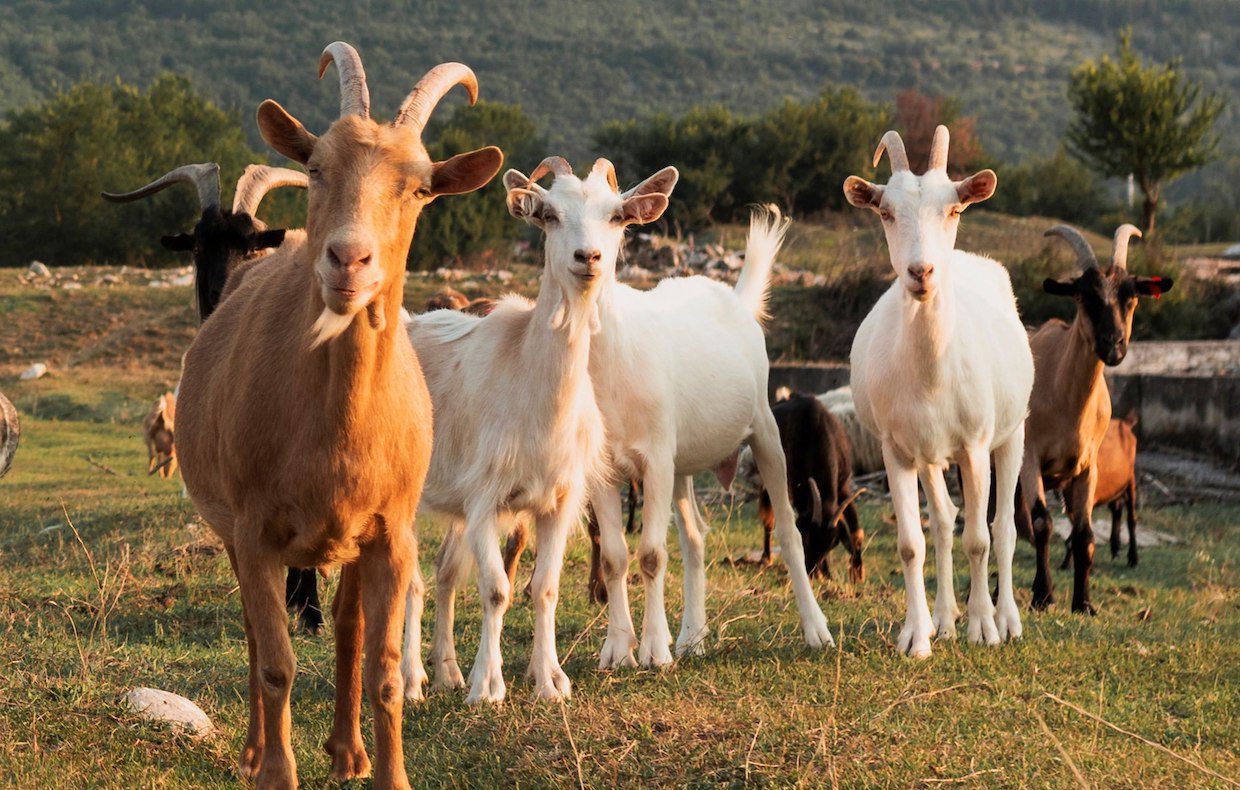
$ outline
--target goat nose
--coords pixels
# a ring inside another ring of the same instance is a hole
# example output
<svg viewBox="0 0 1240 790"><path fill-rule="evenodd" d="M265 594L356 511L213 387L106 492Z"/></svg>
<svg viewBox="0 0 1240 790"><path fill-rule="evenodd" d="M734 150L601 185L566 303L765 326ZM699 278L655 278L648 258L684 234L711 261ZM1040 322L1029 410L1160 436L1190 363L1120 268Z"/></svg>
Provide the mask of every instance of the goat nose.
<svg viewBox="0 0 1240 790"><path fill-rule="evenodd" d="M573 258L577 262L587 264L591 266L597 265L601 259L601 251L597 249L579 249L574 252Z"/></svg>
<svg viewBox="0 0 1240 790"><path fill-rule="evenodd" d="M372 261L372 253L369 245L365 243L356 241L343 241L330 244L328 250L328 255L333 266L347 268L366 266Z"/></svg>
<svg viewBox="0 0 1240 790"><path fill-rule="evenodd" d="M908 266L908 274L917 282L922 283L931 276L935 267L931 264L925 264L919 263Z"/></svg>

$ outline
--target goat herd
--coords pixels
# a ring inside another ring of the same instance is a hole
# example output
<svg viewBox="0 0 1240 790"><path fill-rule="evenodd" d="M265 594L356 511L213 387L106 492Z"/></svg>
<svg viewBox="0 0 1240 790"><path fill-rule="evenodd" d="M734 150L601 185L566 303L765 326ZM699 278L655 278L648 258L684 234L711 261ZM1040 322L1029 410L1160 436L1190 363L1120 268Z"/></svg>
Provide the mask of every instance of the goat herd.
<svg viewBox="0 0 1240 790"><path fill-rule="evenodd" d="M166 247L194 251L202 327L186 354L174 409L176 449L188 495L223 542L240 587L249 657L250 720L240 768L265 788L296 785L289 704L295 664L288 631L287 591L313 592L316 568L342 566L333 612L337 656L336 715L326 746L337 780L370 773L358 719L363 684L374 710L376 787L407 787L401 740L402 701L421 698L428 678L420 655L424 589L413 523L419 505L453 519L436 561L436 624L430 661L438 688L465 687L453 639L454 593L475 565L484 620L466 702L500 702L506 696L499 639L514 585L498 544L504 535L532 533L537 554L530 588L535 632L528 671L539 699L566 699L571 685L557 658L555 614L566 540L587 504L597 523L598 592L609 608L600 668L668 665L676 653L702 650L706 634L704 524L694 500L693 474L713 469L726 484L736 471L738 448L747 442L769 498L763 510L781 545L807 644L820 649L834 643L808 575L838 538L853 551L851 572L859 576L862 532L851 504L847 440L816 401L777 423L767 397L768 363L762 326L770 272L789 222L772 209L754 212L744 264L735 289L703 277L672 278L644 293L615 282L616 258L627 228L661 218L679 175L669 166L622 192L610 161L598 159L583 179L560 157L548 157L527 176L511 168L503 175L509 213L545 234L545 264L536 300L507 295L485 311L438 310L411 317L401 309L406 260L420 211L434 198L476 191L497 175L503 154L493 146L432 162L420 136L438 101L458 84L476 101L476 76L458 62L438 65L419 81L389 124L372 120L363 64L353 47L337 41L323 51L318 76L334 62L340 76L340 118L318 137L271 99L256 112L263 139L306 173L254 165L241 177L231 212L220 208L218 166L189 164L118 200L142 198L179 181L197 184L203 211L193 234L163 238ZM1060 225L1048 231L1073 246L1082 270L1073 278L1043 285L1079 305L1072 325L1052 320L1030 336L1021 322L1008 274L995 260L953 249L961 211L993 195L997 175L988 169L956 182L947 177L948 131L938 127L927 172L914 175L899 135L886 132L874 157L888 153L893 174L885 186L850 176L843 185L849 203L880 215L896 278L857 331L850 360L856 418L880 442L896 520L908 604L899 651L927 657L933 636L952 637L958 615L951 558L956 511L943 478L949 464L958 464L965 508L964 543L972 575L966 617L970 641L993 645L1022 634L1011 569L1018 525L1038 547L1033 606L1050 604L1048 489L1061 489L1073 528L1073 610L1089 612L1097 454L1112 415L1102 368L1124 357L1137 297L1167 291L1171 280L1130 276L1125 264L1131 225L1118 229L1110 264L1102 268L1078 231ZM646 593L640 640L631 621L620 483L639 480L644 498L637 558ZM269 230L253 216L265 192L282 184L309 188L305 230ZM684 563L684 615L674 643L665 609L668 523L674 508ZM939 585L932 614L926 599L918 481L927 499ZM986 588L992 534L998 569L997 597ZM171 450L152 446L153 465L171 466ZM162 424L171 444L173 413Z"/></svg>

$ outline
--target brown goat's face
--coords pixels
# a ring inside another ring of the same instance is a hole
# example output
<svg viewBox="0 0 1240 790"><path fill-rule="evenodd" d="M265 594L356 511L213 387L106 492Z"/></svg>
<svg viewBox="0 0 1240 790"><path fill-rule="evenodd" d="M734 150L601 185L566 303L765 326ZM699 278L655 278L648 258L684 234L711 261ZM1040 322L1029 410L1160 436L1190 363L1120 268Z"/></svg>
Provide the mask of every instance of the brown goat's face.
<svg viewBox="0 0 1240 790"><path fill-rule="evenodd" d="M315 137L273 101L260 106L258 120L263 136L276 150L305 165L310 179L306 242L314 261L313 269L325 307L338 316L351 317L369 305L392 284L403 278L407 253L417 219L423 207L438 195L471 192L485 185L498 170L503 155L492 146L436 163L431 161L415 127L383 125L353 114L340 119L321 137Z"/></svg>
<svg viewBox="0 0 1240 790"><path fill-rule="evenodd" d="M1170 278L1132 276L1124 269L1115 266L1108 274L1095 267L1090 267L1077 277L1068 281L1044 280L1043 287L1048 294L1074 297L1077 303L1083 326L1099 360L1108 366L1118 365L1125 358L1130 338L1134 313L1140 296L1158 296L1171 289L1173 282Z"/></svg>

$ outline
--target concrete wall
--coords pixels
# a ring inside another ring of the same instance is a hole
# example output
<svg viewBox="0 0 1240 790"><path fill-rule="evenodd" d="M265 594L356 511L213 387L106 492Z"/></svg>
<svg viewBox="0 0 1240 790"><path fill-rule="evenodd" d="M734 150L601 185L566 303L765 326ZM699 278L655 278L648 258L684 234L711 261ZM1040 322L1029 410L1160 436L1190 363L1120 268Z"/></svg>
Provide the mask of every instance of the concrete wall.
<svg viewBox="0 0 1240 790"><path fill-rule="evenodd" d="M1139 420L1136 430L1141 440L1211 455L1240 470L1240 341L1195 341L1191 342L1133 343L1124 364L1106 372L1115 415L1121 416L1136 408ZM769 394L782 385L805 393L820 393L848 384L849 367L842 363L778 363L771 366Z"/></svg>

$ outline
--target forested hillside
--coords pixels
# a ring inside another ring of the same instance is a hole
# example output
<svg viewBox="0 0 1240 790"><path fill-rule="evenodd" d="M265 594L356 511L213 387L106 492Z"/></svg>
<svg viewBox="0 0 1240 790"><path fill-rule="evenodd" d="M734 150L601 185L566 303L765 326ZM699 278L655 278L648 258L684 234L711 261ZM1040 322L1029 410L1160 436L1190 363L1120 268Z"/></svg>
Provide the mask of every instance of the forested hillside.
<svg viewBox="0 0 1240 790"><path fill-rule="evenodd" d="M486 99L522 105L553 146L578 157L588 154L591 131L605 123L717 101L740 113L767 109L785 98L805 100L829 84L855 85L867 99L888 103L903 87L958 97L963 113L979 116L978 133L992 154L1013 161L1054 151L1067 119L1063 89L1072 66L1114 46L1118 29L1131 26L1137 50L1159 61L1182 56L1186 72L1232 100L1220 125L1226 139L1235 137L1240 75L1240 3L1233 0L897 0L785 0L776 4L757 0L612 0L606 3L461 0L406 3L381 0L309 4L290 0L195 2L184 0L15 0L4 2L0 22L0 113L27 105L84 79L145 85L168 70L189 77L204 94L243 112L253 138L252 110L262 98L275 97L316 128L326 123L338 101L333 79L316 85L312 69L324 43L342 37L358 46L365 60L377 112L388 114L427 66L447 58L465 61L477 70Z"/></svg>

